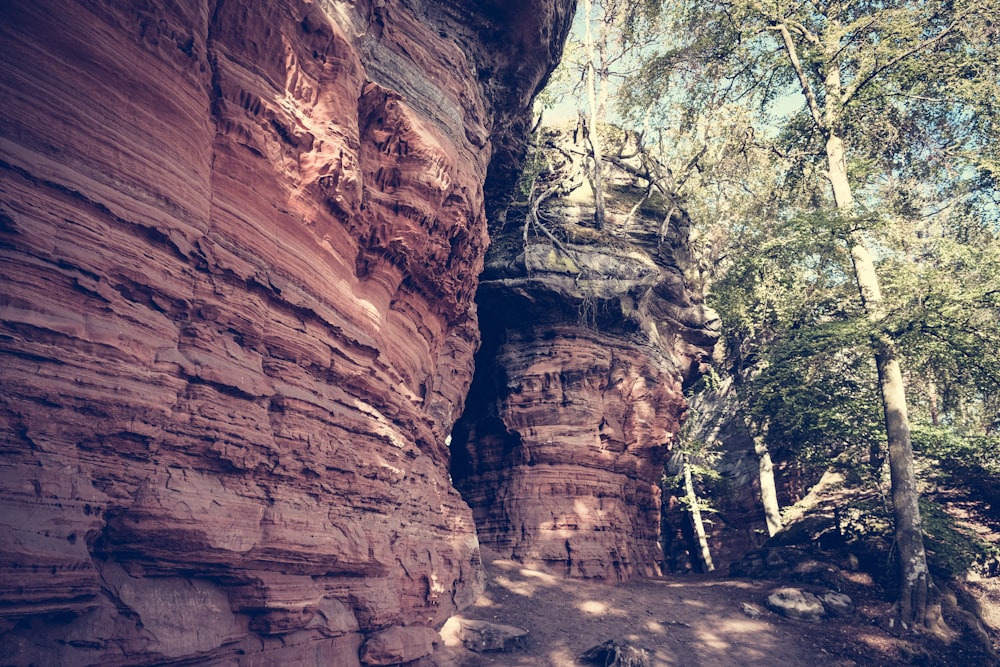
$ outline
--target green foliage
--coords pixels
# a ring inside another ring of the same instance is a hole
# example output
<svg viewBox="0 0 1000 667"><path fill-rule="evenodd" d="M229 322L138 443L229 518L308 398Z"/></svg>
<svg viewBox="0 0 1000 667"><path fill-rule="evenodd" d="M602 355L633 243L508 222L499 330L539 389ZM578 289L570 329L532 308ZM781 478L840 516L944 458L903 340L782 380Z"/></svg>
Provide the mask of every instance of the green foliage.
<svg viewBox="0 0 1000 667"><path fill-rule="evenodd" d="M538 177L550 170L550 165L544 151L535 149L529 151L522 171L518 183L518 189L521 195L524 199L528 199L532 194Z"/></svg>
<svg viewBox="0 0 1000 667"><path fill-rule="evenodd" d="M970 572L989 575L1000 558L1000 547L984 540L972 531L960 525L937 501L920 498L920 508L929 567L936 576L963 578ZM892 547L893 535L893 521L891 507L877 495L851 495L849 503L839 508L839 528L849 546L859 546L871 555L878 555L882 561L875 570L888 575L893 571L892 559L898 556Z"/></svg>
<svg viewBox="0 0 1000 667"><path fill-rule="evenodd" d="M890 544L893 530L893 521L892 512L886 501L876 493L852 494L847 504L839 508L839 523L838 527L848 545L869 545L881 539ZM888 557L888 547L886 547L886 557Z"/></svg>
<svg viewBox="0 0 1000 667"><path fill-rule="evenodd" d="M766 365L749 386L749 412L758 423L768 422L767 437L773 452L785 451L804 462L822 467L838 456L860 463L867 462L870 449L884 449L885 436L878 393L877 377L871 355L864 343L857 345L859 327L855 320L814 326L790 332L769 346Z"/></svg>
<svg viewBox="0 0 1000 667"><path fill-rule="evenodd" d="M911 432L915 451L925 457L933 460L938 473L965 473L983 477L993 477L1000 476L1000 435L989 435L973 434L961 435L952 427L937 427L925 425L915 425Z"/></svg>
<svg viewBox="0 0 1000 667"><path fill-rule="evenodd" d="M684 0L667 5L663 22L671 35L646 59L621 96L622 115L637 123L651 118L675 126L673 150L684 155L687 138L697 132L712 145L727 144L741 160L704 161L705 172L690 182L686 199L705 230L692 236L712 239L711 305L722 315L728 354L748 419L765 433L770 446L817 463L884 443L874 364L870 361L869 342L875 334L895 341L909 375L918 417L935 411L953 428L995 428L1000 369L1000 295L996 179L996 101L1000 96L995 18L998 1L921 2L767 5L742 0L727 2ZM856 291L849 247L860 232L874 252L887 306L876 327L863 313ZM830 199L825 142L831 130L847 142L847 173L857 204L851 215L837 214ZM712 121L723 109L752 138L740 146ZM780 29L784 27L802 66L796 73ZM802 77L816 99L814 108L801 93ZM721 234L710 229L720 221L727 226ZM840 88L828 86L835 71Z"/></svg>
<svg viewBox="0 0 1000 667"><path fill-rule="evenodd" d="M716 367L710 366L706 372L698 379L693 387L694 391L716 392L721 389L724 381L720 375Z"/></svg>
<svg viewBox="0 0 1000 667"><path fill-rule="evenodd" d="M968 529L956 524L955 519L934 502L922 500L920 506L929 565L932 569L949 577L963 578L971 571L986 573L990 563L1000 559L1000 547L985 541Z"/></svg>
<svg viewBox="0 0 1000 667"><path fill-rule="evenodd" d="M710 302L723 315L724 331L746 418L765 433L770 450L821 467L835 457L880 447L884 440L875 369L868 346L871 325L863 315L852 280L850 259L843 245L837 241L854 222L838 215L821 212L804 212L761 226L745 225L738 242L731 245L731 265L713 286Z"/></svg>
<svg viewBox="0 0 1000 667"><path fill-rule="evenodd" d="M723 275L717 278L710 298L713 307L725 315L723 322L729 336L759 344L771 340L781 331L859 314L851 276L850 258L842 244L838 243L839 228L844 224L839 216L820 212L792 212L775 220L746 220L729 242L730 260Z"/></svg>
<svg viewBox="0 0 1000 667"><path fill-rule="evenodd" d="M685 466L690 471L696 492L695 501L702 512L717 512L710 498L725 496L725 480L715 467L722 455L720 451L713 449L709 443L691 438L689 434L691 421L682 430L682 434L672 452L671 463L661 480L661 488L674 495L683 506L689 506L691 501L684 488L684 472Z"/></svg>
<svg viewBox="0 0 1000 667"><path fill-rule="evenodd" d="M884 259L886 292L892 308L888 325L913 364L937 385L945 410L960 411L973 402L986 401L1000 389L1000 330L996 326L1000 313L1000 236L981 221L970 220L958 214L943 214L925 219L912 238L900 234L892 241L896 251ZM996 414L995 400L991 410Z"/></svg>

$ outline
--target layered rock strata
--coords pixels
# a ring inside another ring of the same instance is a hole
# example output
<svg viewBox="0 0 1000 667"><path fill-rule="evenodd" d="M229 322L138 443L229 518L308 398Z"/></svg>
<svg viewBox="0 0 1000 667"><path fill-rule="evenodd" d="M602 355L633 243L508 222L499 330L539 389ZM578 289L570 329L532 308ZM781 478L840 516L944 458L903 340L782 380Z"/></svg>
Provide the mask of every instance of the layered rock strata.
<svg viewBox="0 0 1000 667"><path fill-rule="evenodd" d="M561 187L565 194L540 201L530 198L510 210L503 224L497 224L478 298L484 340L466 409L453 434L452 478L474 511L481 541L506 555L565 575L620 580L659 572L662 556L659 542L660 488L664 459L687 410L681 387L698 374L717 337L717 320L686 275L689 220L679 209L643 197L633 175L619 171L609 174L609 215L603 230L594 229L592 198L581 186L580 156L586 149L570 140L568 132L550 131L543 136L540 156L548 168L529 192L551 192Z"/></svg>
<svg viewBox="0 0 1000 667"><path fill-rule="evenodd" d="M449 482L446 438L463 405L479 337L473 300L487 242L483 192L501 192L515 160L530 98L558 57L574 4L571 0L523 0L510 7L491 2L249 0L111 1L12 0L0 7L0 274L0 448L0 663L61 665L220 664L380 664L418 659L433 647L436 628L481 590L478 546L470 510Z"/></svg>

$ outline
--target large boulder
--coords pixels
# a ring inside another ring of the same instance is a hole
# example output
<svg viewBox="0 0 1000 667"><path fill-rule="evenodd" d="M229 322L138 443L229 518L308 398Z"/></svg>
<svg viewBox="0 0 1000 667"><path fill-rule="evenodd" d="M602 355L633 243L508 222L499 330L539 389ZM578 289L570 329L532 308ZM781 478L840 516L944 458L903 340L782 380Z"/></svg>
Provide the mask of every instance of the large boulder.
<svg viewBox="0 0 1000 667"><path fill-rule="evenodd" d="M395 626L373 633L361 647L360 659L363 665L378 666L396 665L415 661L431 654L436 644L440 642L440 635L432 628L417 626L408 627Z"/></svg>
<svg viewBox="0 0 1000 667"><path fill-rule="evenodd" d="M826 614L825 606L817 596L807 591L790 587L782 587L771 592L766 599L766 603L769 609L783 616L796 619L813 621L823 618Z"/></svg>

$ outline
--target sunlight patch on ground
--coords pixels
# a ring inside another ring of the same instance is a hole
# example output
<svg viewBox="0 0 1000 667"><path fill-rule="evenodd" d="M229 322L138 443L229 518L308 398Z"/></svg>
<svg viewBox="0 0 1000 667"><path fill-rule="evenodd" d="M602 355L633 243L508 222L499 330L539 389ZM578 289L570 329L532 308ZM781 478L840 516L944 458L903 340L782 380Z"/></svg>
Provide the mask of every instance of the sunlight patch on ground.
<svg viewBox="0 0 1000 667"><path fill-rule="evenodd" d="M700 581L694 580L697 585L704 588L723 588L727 590L735 589L750 590L757 589L753 583L746 581L724 579L726 580L706 581ZM655 580L650 580L651 583L670 589L690 590L693 582L689 579L683 578L678 578L672 581L664 580L657 581Z"/></svg>
<svg viewBox="0 0 1000 667"><path fill-rule="evenodd" d="M474 604L475 607L482 608L490 608L499 606L503 603L496 601L487 593L482 593L477 599Z"/></svg>
<svg viewBox="0 0 1000 667"><path fill-rule="evenodd" d="M514 581L503 575L498 575L494 577L494 582L513 593L531 598L535 593L538 587L531 582Z"/></svg>
<svg viewBox="0 0 1000 667"><path fill-rule="evenodd" d="M577 604L577 608L581 611L585 613L597 616L604 616L609 610L608 606L604 603L596 600L586 600Z"/></svg>
<svg viewBox="0 0 1000 667"><path fill-rule="evenodd" d="M584 600L576 603L576 608L582 612L591 616L599 617L612 616L616 616L621 617L626 615L626 611L620 608L616 608L605 602L597 600Z"/></svg>
<svg viewBox="0 0 1000 667"><path fill-rule="evenodd" d="M751 634L760 630L762 625L758 622L753 620L749 619L731 619L724 622L718 626L721 630L727 633L738 633Z"/></svg>
<svg viewBox="0 0 1000 667"><path fill-rule="evenodd" d="M885 639L878 634L873 632L871 633L861 632L854 635L855 640L860 643L864 644L880 652L885 650Z"/></svg>
<svg viewBox="0 0 1000 667"><path fill-rule="evenodd" d="M725 652L732 648L732 644L710 631L702 630L696 633L698 638L703 645L712 649Z"/></svg>
<svg viewBox="0 0 1000 667"><path fill-rule="evenodd" d="M519 571L520 575L527 577L537 578L542 580L546 583L551 585L558 584L559 582L558 578L550 574L530 569L521 568Z"/></svg>
<svg viewBox="0 0 1000 667"><path fill-rule="evenodd" d="M646 622L645 626L647 630L655 634L666 634L667 629L664 625L657 621L653 620L650 620Z"/></svg>
<svg viewBox="0 0 1000 667"><path fill-rule="evenodd" d="M709 605L702 601L698 600L691 600L681 600L681 603L687 606L699 608L708 608Z"/></svg>
<svg viewBox="0 0 1000 667"><path fill-rule="evenodd" d="M566 649L551 651L549 657L549 664L553 666L570 666L576 664L575 656L571 655Z"/></svg>

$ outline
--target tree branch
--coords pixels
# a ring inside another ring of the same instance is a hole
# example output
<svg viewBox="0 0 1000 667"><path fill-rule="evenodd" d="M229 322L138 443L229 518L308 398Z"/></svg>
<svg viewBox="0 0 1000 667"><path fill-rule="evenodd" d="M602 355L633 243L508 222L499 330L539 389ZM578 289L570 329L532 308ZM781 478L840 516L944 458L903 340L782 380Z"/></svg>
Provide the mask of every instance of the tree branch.
<svg viewBox="0 0 1000 667"><path fill-rule="evenodd" d="M979 8L974 6L962 12L946 27L933 37L922 41L880 66L875 66L867 75L855 79L851 85L846 87L841 96L841 103L845 104L880 75L898 65L903 61L937 44L953 32L956 27L967 17Z"/></svg>
<svg viewBox="0 0 1000 667"><path fill-rule="evenodd" d="M776 22L771 26L780 32L789 59L802 87L802 91L807 101L811 116L816 126L824 131L828 131L824 124L821 110L798 57L794 41L786 25L780 22Z"/></svg>

